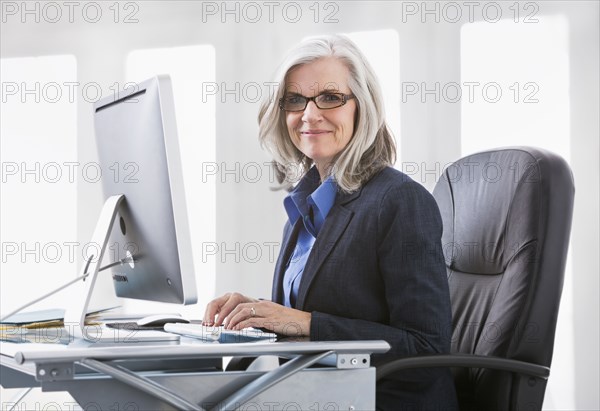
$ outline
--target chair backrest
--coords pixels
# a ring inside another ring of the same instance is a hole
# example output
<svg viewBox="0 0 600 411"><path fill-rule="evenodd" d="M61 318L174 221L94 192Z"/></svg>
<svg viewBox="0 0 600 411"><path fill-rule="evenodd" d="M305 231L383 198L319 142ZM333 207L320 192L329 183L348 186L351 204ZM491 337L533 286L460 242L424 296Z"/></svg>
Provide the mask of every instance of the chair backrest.
<svg viewBox="0 0 600 411"><path fill-rule="evenodd" d="M510 147L481 152L460 159L447 168L433 192L440 209L444 225L443 240L453 312L452 352L501 357L525 361L549 367L551 363L558 310L562 289L572 216L574 187L571 170L562 158L545 150L528 147ZM461 409L541 409L546 383L524 379L511 373L481 369L453 370ZM524 395L523 384L537 384L537 387Z"/></svg>

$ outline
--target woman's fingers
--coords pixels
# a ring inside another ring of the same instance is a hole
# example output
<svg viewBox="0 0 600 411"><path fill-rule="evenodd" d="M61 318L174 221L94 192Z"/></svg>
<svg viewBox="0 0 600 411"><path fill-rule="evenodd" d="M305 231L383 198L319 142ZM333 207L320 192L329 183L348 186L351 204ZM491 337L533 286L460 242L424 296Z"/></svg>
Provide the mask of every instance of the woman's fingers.
<svg viewBox="0 0 600 411"><path fill-rule="evenodd" d="M229 298L231 294L227 292L227 294L217 298L208 303L205 312L203 319L203 323L210 326L214 325L215 320L215 316L220 312L221 308Z"/></svg>
<svg viewBox="0 0 600 411"><path fill-rule="evenodd" d="M262 328L270 330L280 334L292 336L309 336L310 332L310 326L311 314L306 312L282 306L283 305L265 301L239 304L229 315L224 325L226 329L235 330L239 330L249 327Z"/></svg>
<svg viewBox="0 0 600 411"><path fill-rule="evenodd" d="M257 319L258 315L257 310L255 306L260 304L250 303L244 303L242 304L238 304L235 308L229 315L224 325L226 329L233 329L239 323L250 318Z"/></svg>
<svg viewBox="0 0 600 411"><path fill-rule="evenodd" d="M220 297L215 299L208 304L204 315L203 322L205 325L216 326L222 325L226 318L241 304L252 301L257 301L238 293L228 293Z"/></svg>

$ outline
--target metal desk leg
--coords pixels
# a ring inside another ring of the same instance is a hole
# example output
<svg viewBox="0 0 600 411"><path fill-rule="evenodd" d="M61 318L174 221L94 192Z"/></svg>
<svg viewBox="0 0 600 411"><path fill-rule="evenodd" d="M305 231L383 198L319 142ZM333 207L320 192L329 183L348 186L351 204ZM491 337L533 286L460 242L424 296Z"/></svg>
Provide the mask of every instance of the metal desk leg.
<svg viewBox="0 0 600 411"><path fill-rule="evenodd" d="M30 387L19 391L15 397L10 401L9 400L9 404L13 404L8 410L8 411L12 411L19 408L15 408L29 393L33 388L34 387Z"/></svg>
<svg viewBox="0 0 600 411"><path fill-rule="evenodd" d="M249 400L272 386L298 372L305 368L334 353L333 351L326 351L326 352L309 355L300 356L293 359L281 366L271 371L264 374L253 381L227 398L218 403L212 410L223 410L225 411L234 410L240 407Z"/></svg>
<svg viewBox="0 0 600 411"><path fill-rule="evenodd" d="M108 364L94 359L82 359L80 363L96 371L110 376L126 384L134 387L144 392L162 400L179 409L184 410L205 411L203 408L180 397L164 387L147 378L141 376L121 366Z"/></svg>

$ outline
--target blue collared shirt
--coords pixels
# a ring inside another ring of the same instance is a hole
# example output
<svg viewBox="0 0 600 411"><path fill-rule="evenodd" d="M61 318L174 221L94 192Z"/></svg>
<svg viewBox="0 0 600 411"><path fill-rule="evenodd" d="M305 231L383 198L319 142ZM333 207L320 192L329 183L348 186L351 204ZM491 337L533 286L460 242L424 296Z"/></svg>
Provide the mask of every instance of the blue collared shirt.
<svg viewBox="0 0 600 411"><path fill-rule="evenodd" d="M302 274L316 238L323 225L326 218L335 201L337 185L331 175L320 185L320 177L316 167L312 167L295 188L284 200L284 206L288 215L289 221L292 226L301 218L303 223L300 228L296 245L286 269L283 281L284 305L290 307L295 306Z"/></svg>

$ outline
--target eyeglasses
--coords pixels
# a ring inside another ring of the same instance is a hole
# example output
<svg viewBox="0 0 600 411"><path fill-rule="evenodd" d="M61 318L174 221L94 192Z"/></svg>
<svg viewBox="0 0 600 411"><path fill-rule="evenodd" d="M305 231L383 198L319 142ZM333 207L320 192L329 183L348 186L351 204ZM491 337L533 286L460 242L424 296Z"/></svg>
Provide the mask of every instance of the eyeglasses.
<svg viewBox="0 0 600 411"><path fill-rule="evenodd" d="M313 101L319 109L331 109L339 107L345 104L350 99L356 98L353 94L333 93L327 92L313 97L307 97L297 94L292 94L286 95L279 100L279 106L281 110L292 112L303 111L306 109L309 101Z"/></svg>

